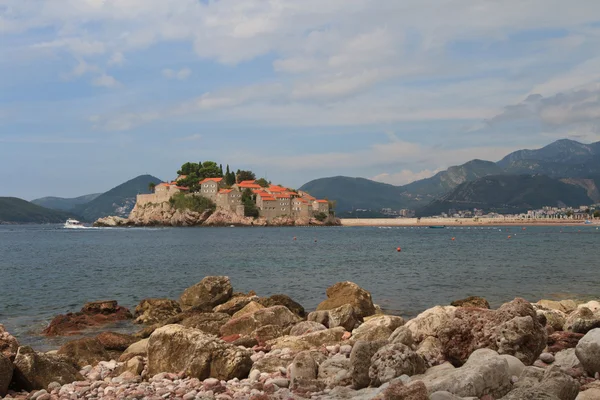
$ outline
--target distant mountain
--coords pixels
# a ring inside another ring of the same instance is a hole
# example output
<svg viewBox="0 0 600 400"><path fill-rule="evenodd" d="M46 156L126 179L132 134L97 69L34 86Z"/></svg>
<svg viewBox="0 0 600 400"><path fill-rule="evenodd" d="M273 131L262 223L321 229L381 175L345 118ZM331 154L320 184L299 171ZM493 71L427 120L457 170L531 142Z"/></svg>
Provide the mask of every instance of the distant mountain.
<svg viewBox="0 0 600 400"><path fill-rule="evenodd" d="M463 210L477 208L502 213L519 213L531 209L540 208L544 206L577 206L590 204L593 202L587 194L586 189L577 185L573 185L542 175L501 175L483 177L475 180L463 183L448 193L417 211L420 216L438 215L451 209Z"/></svg>
<svg viewBox="0 0 600 400"><path fill-rule="evenodd" d="M150 175L141 175L122 184L100 195L88 203L77 205L71 210L75 213L82 216L86 221L94 221L99 218L111 215L127 217L135 205L137 194L143 194L150 193L148 186L151 182L157 185L162 180Z"/></svg>
<svg viewBox="0 0 600 400"><path fill-rule="evenodd" d="M588 145L564 138L537 150L519 150L508 155L497 163L476 159L461 165L451 167L429 178L419 180L403 186L388 185L361 178L351 178L342 176L318 179L307 183L301 188L318 197L327 198L338 202L337 212L344 212L359 208L377 211L383 208L419 208L451 191L463 183L473 181L486 176L505 175L546 175L552 178L574 179L579 181L568 182L590 190L590 196L594 201L598 201L589 179L600 175L600 141Z"/></svg>
<svg viewBox="0 0 600 400"><path fill-rule="evenodd" d="M102 194L100 192L96 194L91 194L73 198L49 197L45 197L37 199L31 201L31 203L47 208L52 209L66 211L72 210L76 206L90 202Z"/></svg>
<svg viewBox="0 0 600 400"><path fill-rule="evenodd" d="M60 211L48 209L26 201L22 199L13 197L0 197L0 223L58 223L64 222L72 215L68 213Z"/></svg>

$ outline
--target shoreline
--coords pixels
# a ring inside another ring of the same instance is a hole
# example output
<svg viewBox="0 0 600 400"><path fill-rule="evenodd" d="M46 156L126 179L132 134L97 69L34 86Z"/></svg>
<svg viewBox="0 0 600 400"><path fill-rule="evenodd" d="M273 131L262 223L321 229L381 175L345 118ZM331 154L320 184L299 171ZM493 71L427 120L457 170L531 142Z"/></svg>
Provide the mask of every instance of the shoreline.
<svg viewBox="0 0 600 400"><path fill-rule="evenodd" d="M416 227L443 226L487 226L491 227L496 226L583 226L596 227L600 226L600 221L594 219L591 224L586 224L585 221L575 221L536 219L522 220L524 219L502 219L498 218L490 219L476 219L438 218L421 218L420 221L416 218L375 218L371 219L367 218L359 218L353 219L348 218L344 219L340 219L341 226L350 227Z"/></svg>

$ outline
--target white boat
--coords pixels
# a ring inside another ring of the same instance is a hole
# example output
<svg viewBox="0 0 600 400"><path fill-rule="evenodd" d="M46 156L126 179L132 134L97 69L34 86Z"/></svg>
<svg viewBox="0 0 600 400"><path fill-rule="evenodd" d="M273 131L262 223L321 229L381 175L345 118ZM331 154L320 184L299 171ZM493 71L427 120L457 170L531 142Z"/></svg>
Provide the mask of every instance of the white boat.
<svg viewBox="0 0 600 400"><path fill-rule="evenodd" d="M67 219L67 220L64 225L64 228L84 228L84 226L80 221L73 219Z"/></svg>

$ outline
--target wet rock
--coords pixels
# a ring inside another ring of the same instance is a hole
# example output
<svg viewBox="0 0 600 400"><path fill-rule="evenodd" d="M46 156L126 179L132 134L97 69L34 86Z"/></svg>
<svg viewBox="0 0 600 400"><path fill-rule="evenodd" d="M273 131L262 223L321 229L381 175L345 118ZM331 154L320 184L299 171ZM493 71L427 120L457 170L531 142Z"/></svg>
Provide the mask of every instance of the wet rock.
<svg viewBox="0 0 600 400"><path fill-rule="evenodd" d="M200 330L206 333L211 335L220 336L220 331L221 327L227 323L231 318L228 314L224 313L200 313L189 317L182 320L180 324L186 327Z"/></svg>
<svg viewBox="0 0 600 400"><path fill-rule="evenodd" d="M254 295L255 296L237 296L233 297L228 301L213 308L213 312L224 313L232 315L239 311L243 308L249 303L253 301L256 302L258 299L258 297Z"/></svg>
<svg viewBox="0 0 600 400"><path fill-rule="evenodd" d="M352 305L356 310L359 316L363 318L375 314L375 308L370 293L351 282L340 282L328 288L326 292L328 299L320 303L317 307L317 311L334 309L346 304Z"/></svg>
<svg viewBox="0 0 600 400"><path fill-rule="evenodd" d="M494 351L489 349L480 349L473 352L467 361L462 367L454 369L450 366L441 365L427 370L425 374L411 377L411 381L423 381L429 392L446 391L462 397L472 396L480 398L488 394L498 398L508 393L511 388L508 363Z"/></svg>
<svg viewBox="0 0 600 400"><path fill-rule="evenodd" d="M369 375L372 386L379 386L384 383L388 382L399 376L404 375L410 376L424 373L426 369L425 361L411 349L407 346L399 343L382 346L371 358L371 365L369 371Z"/></svg>
<svg viewBox="0 0 600 400"><path fill-rule="evenodd" d="M454 319L442 326L437 333L445 359L459 365L466 360L475 349L488 348L497 351L501 354L511 354L518 358L524 363L528 365L532 364L542 352L546 345L547 335L545 328L539 323L534 309L526 300L518 298L508 303L504 303L498 310L489 310L470 308L457 308L454 314Z"/></svg>
<svg viewBox="0 0 600 400"><path fill-rule="evenodd" d="M249 335L257 329L265 325L276 325L284 329L292 326L301 321L299 317L284 306L276 306L262 309L250 314L246 314L237 318L233 318L221 327L220 332L222 336L226 336L236 334L245 335Z"/></svg>
<svg viewBox="0 0 600 400"><path fill-rule="evenodd" d="M577 381L561 371L557 366L553 366L541 371L537 370L532 370L530 366L524 370L520 378L515 384L513 390L501 399L503 400L542 399L547 399L574 400L579 392L579 385Z"/></svg>
<svg viewBox="0 0 600 400"><path fill-rule="evenodd" d="M563 329L566 331L572 331L572 332L585 334L591 330L596 328L600 328L600 312L594 313L589 309L585 307L581 307L583 308L579 308L568 316Z"/></svg>
<svg viewBox="0 0 600 400"><path fill-rule="evenodd" d="M95 338L84 338L82 339L74 340L66 343L58 350L57 354L65 356L72 360L81 368L87 365L94 365L101 361L108 361L111 357L100 342Z"/></svg>
<svg viewBox="0 0 600 400"><path fill-rule="evenodd" d="M180 303L183 309L194 307L210 307L211 311L216 306L224 303L230 299L233 292L233 289L229 277L223 276L207 276L198 283L186 289L180 297Z"/></svg>
<svg viewBox="0 0 600 400"><path fill-rule="evenodd" d="M138 356L147 357L147 350L149 339L142 339L132 344L124 351L119 360L122 362L127 360L133 357Z"/></svg>
<svg viewBox="0 0 600 400"><path fill-rule="evenodd" d="M151 324L160 322L165 320L178 314L182 311L180 305L174 300L163 298L151 298L142 300L135 310L134 314L135 320L134 322L140 324Z"/></svg>
<svg viewBox="0 0 600 400"><path fill-rule="evenodd" d="M13 373L14 368L12 362L4 355L0 352L0 398L6 395L9 385L12 379Z"/></svg>
<svg viewBox="0 0 600 400"><path fill-rule="evenodd" d="M300 322L292 327L290 331L290 336L301 336L305 334L328 329L327 327L320 323L308 320L310 321L304 321Z"/></svg>
<svg viewBox="0 0 600 400"><path fill-rule="evenodd" d="M406 385L400 380L395 380L388 385L383 391L373 398L373 400L429 400L427 389L422 382L416 382Z"/></svg>
<svg viewBox="0 0 600 400"><path fill-rule="evenodd" d="M108 301L101 301L88 303L84 305L80 312L56 316L50 323L48 327L42 332L44 335L53 336L67 335L77 333L87 328L96 327L119 321L131 319L133 316L127 308L118 305L117 301L110 300Z"/></svg>
<svg viewBox="0 0 600 400"><path fill-rule="evenodd" d="M414 342L411 331L405 326L400 326L394 330L392 334L389 336L388 341L393 344L394 343L401 343L409 347L413 346Z"/></svg>
<svg viewBox="0 0 600 400"><path fill-rule="evenodd" d="M232 318L236 318L240 317L244 315L251 314L261 309L267 308L264 306L254 301L251 301L243 307L243 308L232 315Z"/></svg>
<svg viewBox="0 0 600 400"><path fill-rule="evenodd" d="M186 376L194 377L202 380L210 377L220 379L229 380L235 378L241 379L247 377L252 365L250 357L250 352L224 342L199 330L188 328L178 325L168 325L158 329L150 336L148 344L148 375L152 376L161 372L184 372Z"/></svg>
<svg viewBox="0 0 600 400"><path fill-rule="evenodd" d="M340 342L345 332L344 328L339 327L310 333L300 336L284 336L268 342L272 349L281 349L288 348L294 351L302 351L335 344Z"/></svg>
<svg viewBox="0 0 600 400"><path fill-rule="evenodd" d="M593 375L600 372L600 328L595 328L597 329L590 330L579 342L576 347L576 355L584 369L588 374Z"/></svg>
<svg viewBox="0 0 600 400"><path fill-rule="evenodd" d="M352 331L352 340L365 340L370 341L387 340L396 329L404 324L405 322L403 318L398 316L382 315L378 315L368 319L357 328Z"/></svg>
<svg viewBox="0 0 600 400"><path fill-rule="evenodd" d="M17 339L8 332L7 332L2 324L0 324L0 354L2 354L9 359L13 359L16 354L19 347L19 343L18 343Z"/></svg>
<svg viewBox="0 0 600 400"><path fill-rule="evenodd" d="M27 346L21 346L18 351L14 361L14 365L13 380L17 388L29 391L43 389L47 388L50 383L57 382L63 385L77 381L83 381L84 379L75 367L63 357L56 355L50 355L41 353L37 353Z"/></svg>
<svg viewBox="0 0 600 400"><path fill-rule="evenodd" d="M370 383L371 379L369 375L369 371L371 364L371 359L377 352L377 351L388 343L384 340L378 341L373 341L371 342L358 340L353 347L350 356L350 373L352 380L353 387L356 389L361 389L367 387Z"/></svg>
<svg viewBox="0 0 600 400"><path fill-rule="evenodd" d="M115 332L103 332L95 337L101 345L107 350L121 351L125 351L128 347L139 340L131 335L123 334Z"/></svg>
<svg viewBox="0 0 600 400"><path fill-rule="evenodd" d="M328 388L332 388L336 386L347 386L352 384L352 377L350 372L351 366L350 359L345 357L344 355L339 354L322 362L318 368L318 379L324 382Z"/></svg>
<svg viewBox="0 0 600 400"><path fill-rule="evenodd" d="M558 331L560 332L555 332L549 335L547 340L548 352L555 353L565 349L571 348L575 348L580 339L585 335L583 334L566 331Z"/></svg>
<svg viewBox="0 0 600 400"><path fill-rule="evenodd" d="M304 318L306 315L304 307L292 299L288 296L283 294L276 294L266 298L259 298L258 302L267 308L280 305L280 306L284 306L292 312L301 318Z"/></svg>
<svg viewBox="0 0 600 400"><path fill-rule="evenodd" d="M488 302L485 298L477 296L471 296L464 299L456 300L451 303L451 306L459 307L463 307L480 308L490 309L490 306Z"/></svg>

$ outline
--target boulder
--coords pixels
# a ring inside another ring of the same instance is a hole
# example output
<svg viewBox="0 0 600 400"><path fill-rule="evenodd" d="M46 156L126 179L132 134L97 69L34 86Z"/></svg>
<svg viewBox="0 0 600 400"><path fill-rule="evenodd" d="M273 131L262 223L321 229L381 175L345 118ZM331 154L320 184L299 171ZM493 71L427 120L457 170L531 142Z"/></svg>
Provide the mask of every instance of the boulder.
<svg viewBox="0 0 600 400"><path fill-rule="evenodd" d="M252 366L251 372L258 370L259 372L271 374L280 372L282 368L286 370L293 360L291 357L287 358L279 357L271 357L264 357L255 362Z"/></svg>
<svg viewBox="0 0 600 400"><path fill-rule="evenodd" d="M126 372L133 374L135 376L140 376L144 368L144 362L143 358L139 356L136 356L123 363L119 366L113 371L112 376L118 376Z"/></svg>
<svg viewBox="0 0 600 400"><path fill-rule="evenodd" d="M377 315L367 320L357 328L352 331L352 340L365 340L370 341L383 340L387 340L396 329L404 324L405 322L403 318L398 316L382 315Z"/></svg>
<svg viewBox="0 0 600 400"><path fill-rule="evenodd" d="M220 336L220 331L221 327L227 323L231 318L228 314L224 313L200 313L189 317L182 320L180 324L186 327L200 330L205 333L217 336Z"/></svg>
<svg viewBox="0 0 600 400"><path fill-rule="evenodd" d="M340 342L345 332L344 328L339 327L330 329L310 333L300 336L285 336L272 340L266 343L273 349L281 349L288 348L294 351L301 351L308 350L335 344Z"/></svg>
<svg viewBox="0 0 600 400"><path fill-rule="evenodd" d="M471 296L464 299L456 300L451 303L451 306L460 307L481 308L490 309L490 306L488 302L485 298L477 296Z"/></svg>
<svg viewBox="0 0 600 400"><path fill-rule="evenodd" d="M580 392L578 395L575 399L576 400L596 400L600 399L600 388L593 388Z"/></svg>
<svg viewBox="0 0 600 400"><path fill-rule="evenodd" d="M83 381L84 379L75 367L62 356L37 353L27 346L21 346L18 351L14 361L13 381L18 389L29 391L46 389L50 383L57 382L63 385L77 381Z"/></svg>
<svg viewBox="0 0 600 400"><path fill-rule="evenodd" d="M297 384L300 379L316 379L318 372L318 364L317 362L309 351L304 351L297 354L289 367L289 374L291 382L291 387L294 388Z"/></svg>
<svg viewBox="0 0 600 400"><path fill-rule="evenodd" d="M10 359L1 353L0 354L0 398L6 395L9 385L12 380L13 372L14 367Z"/></svg>
<svg viewBox="0 0 600 400"><path fill-rule="evenodd" d="M351 366L350 360L341 354L336 354L336 355L324 361L319 365L318 372L318 379L324 382L328 388L332 388L338 386L347 386L352 384L352 377L350 372Z"/></svg>
<svg viewBox="0 0 600 400"><path fill-rule="evenodd" d="M309 314L308 320L318 321L318 319L326 319L325 326L332 328L340 326L345 328L346 330L351 331L359 326L364 321L355 307L349 304L346 304L331 310L316 311ZM311 314L318 314L313 316L314 319L311 319ZM320 314L324 314L322 317Z"/></svg>
<svg viewBox="0 0 600 400"><path fill-rule="evenodd" d="M430 369L423 375L412 376L411 381L423 381L429 393L440 391L446 391L458 396L465 397L471 396L479 398L488 395L498 398L508 393L511 388L508 363L494 351L489 349L481 349L474 351L462 367L454 369L450 366L442 365Z"/></svg>
<svg viewBox="0 0 600 400"><path fill-rule="evenodd" d="M519 379L515 384L513 390L505 396L501 400L544 399L575 400L579 391L579 383L571 377L563 372L555 365L544 370L532 370L533 367L525 368Z"/></svg>
<svg viewBox="0 0 600 400"><path fill-rule="evenodd" d="M261 309L267 308L266 307L259 303L252 301L247 304L241 309L233 314L231 318L237 318L247 314L251 314Z"/></svg>
<svg viewBox="0 0 600 400"><path fill-rule="evenodd" d="M564 313L569 314L577 308L577 304L572 300L563 300L559 301L547 300L540 300L535 304L540 306L545 309L556 310L560 311Z"/></svg>
<svg viewBox="0 0 600 400"><path fill-rule="evenodd" d="M369 372L371 364L371 359L377 352L381 348L387 344L386 340L368 342L359 340L353 346L350 356L350 373L352 380L352 384L355 389L361 389L369 386L371 379L369 375Z"/></svg>
<svg viewBox="0 0 600 400"><path fill-rule="evenodd" d="M210 310L216 306L227 302L231 297L233 290L229 277L223 276L207 276L198 283L186 289L181 296L179 301L183 309L194 307L205 307L210 308Z"/></svg>
<svg viewBox="0 0 600 400"><path fill-rule="evenodd" d="M317 307L317 311L334 309L346 304L354 306L358 314L363 318L375 314L375 308L370 293L351 282L339 282L328 288L326 292L328 299L320 303Z"/></svg>
<svg viewBox="0 0 600 400"><path fill-rule="evenodd" d="M567 314L563 312L558 310L548 309L544 309L536 307L536 313L538 317L543 316L546 320L546 326L552 327L555 331L558 330L558 331L562 330L567 318Z"/></svg>
<svg viewBox="0 0 600 400"><path fill-rule="evenodd" d="M414 340L411 331L405 326L400 326L393 331L393 332L388 338L389 343L401 343L407 346L412 347L414 344Z"/></svg>
<svg viewBox="0 0 600 400"><path fill-rule="evenodd" d="M118 305L117 301L113 300L107 301L100 301L88 303L84 305L80 312L56 316L50 323L48 327L44 329L43 334L49 336L57 336L73 334L88 328L100 326L119 321L131 319L134 318L128 309Z"/></svg>
<svg viewBox="0 0 600 400"><path fill-rule="evenodd" d="M127 360L133 357L138 356L147 357L147 351L148 343L149 339L142 339L132 344L124 351L119 360L122 362Z"/></svg>
<svg viewBox="0 0 600 400"><path fill-rule="evenodd" d="M399 379L392 382L380 393L373 398L373 400L429 400L427 389L423 383L419 381L406 385Z"/></svg>
<svg viewBox="0 0 600 400"><path fill-rule="evenodd" d="M250 336L256 339L259 344L263 344L269 341L280 337L284 335L282 328L276 325L266 325L256 329L256 330L252 332Z"/></svg>
<svg viewBox="0 0 600 400"><path fill-rule="evenodd" d="M406 345L399 343L382 346L371 358L371 365L369 371L369 375L372 386L378 386L402 375L406 375L410 376L424 373L427 368L424 360Z"/></svg>
<svg viewBox="0 0 600 400"><path fill-rule="evenodd" d="M576 353L576 349L572 348L561 350L555 354L555 360L553 364L559 366L563 370L569 370L575 368L581 368L581 363L577 357Z"/></svg>
<svg viewBox="0 0 600 400"><path fill-rule="evenodd" d="M455 306L436 306L426 310L407 322L406 323L406 327L410 330L413 337L417 343L422 342L425 338L431 336L436 338L440 330L451 322L457 309Z"/></svg>
<svg viewBox="0 0 600 400"><path fill-rule="evenodd" d="M107 331L99 334L96 338L101 345L107 350L118 351L125 351L129 346L138 341L138 339L130 335Z"/></svg>
<svg viewBox="0 0 600 400"><path fill-rule="evenodd" d="M95 365L101 361L109 361L111 357L99 340L95 338L84 338L75 340L68 342L59 348L57 355L63 355L74 361L80 368L89 365Z"/></svg>
<svg viewBox="0 0 600 400"><path fill-rule="evenodd" d="M2 324L0 324L0 354L2 354L9 359L13 359L15 356L19 347L19 343L18 343L17 339L8 332L7 332Z"/></svg>
<svg viewBox="0 0 600 400"><path fill-rule="evenodd" d="M237 318L233 318L226 323L219 329L222 336L227 336L236 334L245 335L249 335L257 329L265 325L276 325L284 329L292 326L300 322L300 318L284 306L276 306L262 309L253 313L243 315Z"/></svg>
<svg viewBox="0 0 600 400"><path fill-rule="evenodd" d="M153 376L162 372L178 373L182 371L186 376L193 377L203 380L210 377L222 380L228 380L236 378L242 379L247 377L252 365L251 352L222 341L197 329L187 328L180 325L168 325L158 329L150 336L148 344L148 375Z"/></svg>
<svg viewBox="0 0 600 400"><path fill-rule="evenodd" d="M558 331L560 332L555 332L549 335L547 340L548 352L555 353L565 349L571 348L575 348L580 339L585 335L583 334L566 331Z"/></svg>
<svg viewBox="0 0 600 400"><path fill-rule="evenodd" d="M599 311L600 311L600 302L598 301L593 300L586 303L580 304L576 307L579 308L584 308L584 307L589 309L593 312L595 313Z"/></svg>
<svg viewBox="0 0 600 400"><path fill-rule="evenodd" d="M526 366L517 358L513 356L506 354L502 354L504 355L500 355L501 358L507 361L508 367L509 376L514 377L519 377Z"/></svg>
<svg viewBox="0 0 600 400"><path fill-rule="evenodd" d="M213 312L224 313L232 315L239 311L243 308L249 303L253 301L258 301L258 296L235 296L228 300L228 301L213 308Z"/></svg>
<svg viewBox="0 0 600 400"><path fill-rule="evenodd" d="M600 328L600 312L595 313L586 307L582 307L573 312L568 316L563 329L566 331L572 331L572 332L585 334L589 331L596 328Z"/></svg>
<svg viewBox="0 0 600 400"><path fill-rule="evenodd" d="M585 371L592 376L597 373L600 373L600 328L595 328L597 329L590 330L579 342L576 347L575 353Z"/></svg>
<svg viewBox="0 0 600 400"><path fill-rule="evenodd" d="M176 315L182 311L179 303L173 300L164 298L150 298L142 300L135 310L134 314L135 320L134 322L140 324L154 324L165 320Z"/></svg>
<svg viewBox="0 0 600 400"><path fill-rule="evenodd" d="M498 310L490 310L471 308L457 308L454 313L454 319L441 326L437 334L445 359L457 365L462 364L475 349L487 348L497 351L501 354L511 354L518 358L524 363L528 365L532 364L546 347L547 334L545 329L538 321L535 310L526 300L518 298L508 303L504 303Z"/></svg>
<svg viewBox="0 0 600 400"><path fill-rule="evenodd" d="M311 321L302 321L292 327L290 331L290 336L301 336L305 334L328 329L327 327L320 323Z"/></svg>
<svg viewBox="0 0 600 400"><path fill-rule="evenodd" d="M417 346L416 353L423 358L426 362L428 366L433 366L444 363L446 361L443 352L442 346L438 338L431 336L429 336Z"/></svg>
<svg viewBox="0 0 600 400"><path fill-rule="evenodd" d="M283 294L276 294L266 298L259 298L258 302L267 308L280 305L288 308L292 312L301 318L304 318L306 315L304 307L292 299L288 296Z"/></svg>

